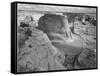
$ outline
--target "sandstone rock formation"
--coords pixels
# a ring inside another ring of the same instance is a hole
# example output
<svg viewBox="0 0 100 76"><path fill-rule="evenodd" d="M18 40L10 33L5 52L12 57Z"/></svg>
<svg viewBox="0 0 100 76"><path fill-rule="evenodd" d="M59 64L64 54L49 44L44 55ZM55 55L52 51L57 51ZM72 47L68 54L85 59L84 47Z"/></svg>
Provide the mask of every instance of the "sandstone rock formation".
<svg viewBox="0 0 100 76"><path fill-rule="evenodd" d="M35 29L37 28L32 28L32 36L29 36L27 40L26 40L23 48L20 48L20 53L18 53L17 64L18 68L17 71L20 72L36 71L46 71L50 70L48 71L53 70L62 70L67 69L60 63L64 62L64 55L61 54L60 51L59 51L51 44L49 39L48 38L46 34L45 35L42 31ZM60 59L59 57L60 55Z"/></svg>
<svg viewBox="0 0 100 76"><path fill-rule="evenodd" d="M45 14L47 15L42 16L39 21L38 23L38 25L39 23L38 28L44 31L47 35L51 41L53 45L61 51L62 51L66 54L75 54L73 55L80 53L81 52L83 47L83 42L81 37L80 39L80 37L76 35L71 32L70 27L68 22L67 17L59 15Z"/></svg>

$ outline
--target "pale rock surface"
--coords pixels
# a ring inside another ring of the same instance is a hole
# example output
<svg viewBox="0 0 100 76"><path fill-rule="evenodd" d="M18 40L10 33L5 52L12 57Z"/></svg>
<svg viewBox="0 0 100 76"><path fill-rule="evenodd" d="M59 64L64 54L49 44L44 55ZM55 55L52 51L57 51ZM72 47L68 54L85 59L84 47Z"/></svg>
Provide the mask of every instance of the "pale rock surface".
<svg viewBox="0 0 100 76"><path fill-rule="evenodd" d="M59 52L61 51L59 51L51 44L49 39L48 38L46 34L41 31L34 28L32 30L32 37L28 37L30 38L25 42L25 47L20 49L20 53L18 54L17 61L18 61L17 63L18 67L17 71L21 72L30 71L41 71L56 70L61 70L68 69L64 67L61 63L64 62L64 56ZM62 56L60 58L56 57L58 56Z"/></svg>

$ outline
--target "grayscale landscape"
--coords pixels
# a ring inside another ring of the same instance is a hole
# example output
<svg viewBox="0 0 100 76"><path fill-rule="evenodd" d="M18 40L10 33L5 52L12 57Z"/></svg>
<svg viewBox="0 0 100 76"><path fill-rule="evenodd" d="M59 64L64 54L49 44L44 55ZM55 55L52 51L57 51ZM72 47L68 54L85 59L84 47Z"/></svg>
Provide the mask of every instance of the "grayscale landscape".
<svg viewBox="0 0 100 76"><path fill-rule="evenodd" d="M23 4L18 4L17 7L17 72L28 72L47 71L67 70L84 69L90 69L95 68L97 67L96 54L96 28L97 24L96 15L96 8L82 7L61 6L48 5L24 4Z"/></svg>

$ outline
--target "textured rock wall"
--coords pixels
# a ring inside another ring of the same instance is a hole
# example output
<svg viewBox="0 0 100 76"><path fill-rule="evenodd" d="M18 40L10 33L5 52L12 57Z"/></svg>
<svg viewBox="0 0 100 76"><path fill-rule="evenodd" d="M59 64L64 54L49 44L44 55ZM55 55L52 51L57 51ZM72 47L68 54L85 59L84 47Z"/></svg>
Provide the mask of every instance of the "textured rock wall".
<svg viewBox="0 0 100 76"><path fill-rule="evenodd" d="M51 44L49 39L48 39L47 35L43 33L44 32L38 30L35 28L29 28L32 29L32 36L28 37L29 38L25 41L23 42L25 42L24 47L20 48L19 48L18 52L19 50L17 60L17 63L18 61L17 66L18 66L17 71L20 72L37 71L42 71L55 70L59 70L63 69L61 70L67 69L61 64L62 60L64 63L64 56ZM61 58L58 58L58 56L61 56Z"/></svg>

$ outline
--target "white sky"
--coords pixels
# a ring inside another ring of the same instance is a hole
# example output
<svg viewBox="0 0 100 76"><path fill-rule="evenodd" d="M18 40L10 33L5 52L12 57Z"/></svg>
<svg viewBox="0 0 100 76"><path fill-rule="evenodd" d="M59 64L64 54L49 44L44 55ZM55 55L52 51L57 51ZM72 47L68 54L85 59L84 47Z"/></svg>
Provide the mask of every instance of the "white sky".
<svg viewBox="0 0 100 76"><path fill-rule="evenodd" d="M90 8L82 7L78 7L64 6L57 6L47 5L43 5L29 4L18 4L18 10L31 11L43 11L56 12L68 12L81 13L96 13L96 8Z"/></svg>

